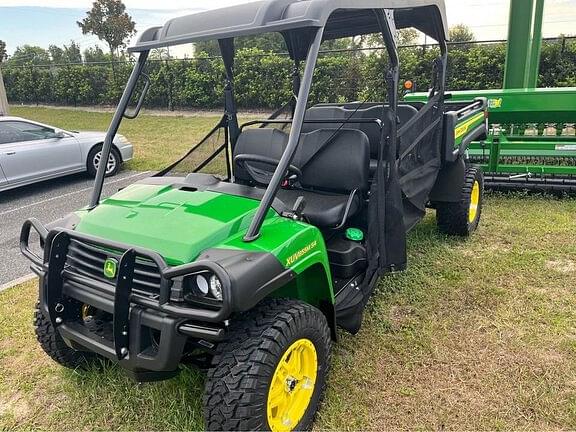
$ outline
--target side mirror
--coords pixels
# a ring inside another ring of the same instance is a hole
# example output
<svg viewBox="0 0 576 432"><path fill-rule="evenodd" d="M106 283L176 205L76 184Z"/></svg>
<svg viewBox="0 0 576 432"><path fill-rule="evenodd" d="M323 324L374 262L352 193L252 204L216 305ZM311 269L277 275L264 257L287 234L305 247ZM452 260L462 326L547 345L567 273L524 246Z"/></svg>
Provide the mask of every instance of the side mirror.
<svg viewBox="0 0 576 432"><path fill-rule="evenodd" d="M64 131L55 129L57 130L54 131L54 138L60 139L65 138L68 136Z"/></svg>

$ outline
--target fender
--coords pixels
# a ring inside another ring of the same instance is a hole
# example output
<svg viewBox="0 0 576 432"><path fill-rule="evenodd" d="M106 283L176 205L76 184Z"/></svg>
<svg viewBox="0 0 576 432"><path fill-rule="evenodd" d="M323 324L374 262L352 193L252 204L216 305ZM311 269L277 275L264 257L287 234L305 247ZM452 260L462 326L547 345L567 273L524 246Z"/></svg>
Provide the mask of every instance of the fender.
<svg viewBox="0 0 576 432"><path fill-rule="evenodd" d="M464 159L461 155L455 162L445 164L439 173L435 184L429 198L432 203L437 202L460 202L461 198L462 190L464 184L466 168Z"/></svg>

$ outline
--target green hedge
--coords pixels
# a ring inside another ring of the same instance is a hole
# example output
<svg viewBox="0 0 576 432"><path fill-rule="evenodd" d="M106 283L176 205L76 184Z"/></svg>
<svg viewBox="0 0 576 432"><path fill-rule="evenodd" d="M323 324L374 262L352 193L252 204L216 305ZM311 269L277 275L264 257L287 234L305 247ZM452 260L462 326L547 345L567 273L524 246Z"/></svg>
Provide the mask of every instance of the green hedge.
<svg viewBox="0 0 576 432"><path fill-rule="evenodd" d="M41 103L71 105L112 105L118 102L132 66L128 63L118 63L113 65L72 65L61 67L4 67L3 72L9 100L13 103ZM183 107L208 109L222 106L223 66L221 60L200 56L192 60L150 61L147 71L152 83L146 102L147 106L173 109ZM347 52L322 55L319 60L310 97L313 103L375 99L384 92L383 71L386 61L381 52ZM288 56L266 53L258 49L243 49L238 52L235 70L237 104L242 108L270 108L279 107L290 98L292 65ZM447 87L451 90L494 88L501 88L505 57L505 44L484 45L474 44L469 46L454 47L450 50ZM561 40L543 45L540 86L576 86L576 42L572 40ZM413 79L421 91L429 86L432 60L439 54L436 48L401 48L402 79Z"/></svg>

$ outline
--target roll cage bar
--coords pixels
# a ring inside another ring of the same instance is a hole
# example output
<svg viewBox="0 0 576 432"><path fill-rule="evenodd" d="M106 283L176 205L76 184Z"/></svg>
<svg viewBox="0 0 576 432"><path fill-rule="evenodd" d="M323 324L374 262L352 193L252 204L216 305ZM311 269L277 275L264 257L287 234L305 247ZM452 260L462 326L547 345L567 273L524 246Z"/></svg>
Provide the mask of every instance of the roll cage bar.
<svg viewBox="0 0 576 432"><path fill-rule="evenodd" d="M315 68L320 51L321 44L325 38L326 27L312 26L283 34L288 45L291 57L294 61L293 78L294 97L292 109L292 121L274 120L258 121L253 123L292 123L287 145L244 238L247 243L259 238L262 225L280 187L286 172L297 150L306 111ZM387 97L390 110L383 113L380 125L382 131L389 130L386 137L382 132L381 147L387 146L387 154L397 154L397 131L396 116L398 101L399 61L394 34L395 28L393 10L379 9L369 9L375 14L378 30L384 40L390 64L385 80L387 84ZM102 149L102 160L107 160L111 151L113 139L119 128L123 117L134 118L141 108L149 82L144 70L150 49L132 50L138 52L138 57L107 132ZM232 150L241 130L238 124L236 106L234 96L234 78L233 71L235 54L234 38L218 39L224 63L226 76L224 91L226 128ZM88 209L92 210L99 204L105 177L105 164L99 165ZM145 78L144 90L137 104L135 112L131 114L126 113L141 76ZM447 50L445 38L441 36L438 41L441 49L441 67L445 68ZM304 73L300 77L299 64L305 59ZM343 124L347 123L350 119L334 121ZM363 34L360 30L357 34Z"/></svg>

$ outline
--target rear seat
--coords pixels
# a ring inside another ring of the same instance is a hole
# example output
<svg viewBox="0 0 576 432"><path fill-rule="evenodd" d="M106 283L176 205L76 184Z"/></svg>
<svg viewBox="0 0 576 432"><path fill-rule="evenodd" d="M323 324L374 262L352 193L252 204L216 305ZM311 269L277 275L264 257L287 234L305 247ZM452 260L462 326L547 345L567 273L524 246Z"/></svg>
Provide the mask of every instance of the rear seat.
<svg viewBox="0 0 576 432"><path fill-rule="evenodd" d="M369 140L370 146L370 171L372 175L377 167L378 150L380 142L381 131L377 123L354 123L352 120L357 119L381 119L382 115L382 105L376 105L372 104L365 108L357 109L360 103L351 103L343 105L317 105L308 109L305 118L306 121L322 120L340 120L345 121L350 118L351 121L345 124L343 128L352 129L356 129L365 133ZM397 112L400 127L411 119L419 111L414 107L410 105L399 105ZM302 132L307 133L321 128L328 129L338 129L343 123L320 123L304 123Z"/></svg>

